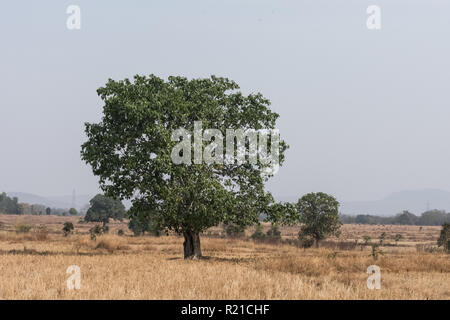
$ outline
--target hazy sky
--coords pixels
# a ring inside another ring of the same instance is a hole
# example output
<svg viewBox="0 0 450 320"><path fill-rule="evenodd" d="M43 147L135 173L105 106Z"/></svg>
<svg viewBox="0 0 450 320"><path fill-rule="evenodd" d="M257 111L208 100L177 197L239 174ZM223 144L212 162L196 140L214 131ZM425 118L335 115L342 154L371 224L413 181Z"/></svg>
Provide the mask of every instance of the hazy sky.
<svg viewBox="0 0 450 320"><path fill-rule="evenodd" d="M45 196L71 194L73 187L81 194L98 192L97 180L80 158L80 146L85 139L83 123L97 121L101 118L102 104L95 91L110 78L117 79L152 73L165 78L170 75L205 77L211 74L228 77L236 81L246 93L259 91L272 101L273 110L280 114L279 127L282 136L290 146L285 164L268 185L276 196L297 197L312 190L332 193L340 200L368 200L381 198L391 192L406 189L431 188L450 189L450 0L375 0L245 1L180 1L15 1L0 2L0 120L1 151L0 160L0 190L29 192ZM81 30L68 30L66 9L71 3L81 7ZM378 5L381 9L381 30L367 30L368 5Z"/></svg>

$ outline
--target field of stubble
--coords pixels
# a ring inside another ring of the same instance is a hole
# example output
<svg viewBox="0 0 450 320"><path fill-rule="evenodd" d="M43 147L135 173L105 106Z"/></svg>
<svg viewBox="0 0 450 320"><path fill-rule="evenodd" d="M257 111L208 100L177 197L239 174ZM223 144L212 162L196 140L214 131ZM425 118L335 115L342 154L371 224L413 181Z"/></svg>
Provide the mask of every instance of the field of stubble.
<svg viewBox="0 0 450 320"><path fill-rule="evenodd" d="M322 248L305 250L288 243L263 243L242 239L220 238L221 228L213 228L202 237L203 259L185 261L182 257L182 238L174 236L150 237L132 237L126 227L126 223L114 222L109 235L100 236L96 241L91 240L87 233L92 224L80 223L76 217L30 216L14 216L0 215L0 299L450 299L450 255L440 252L429 252L420 248L434 245L439 234L439 227L344 225L342 237L325 242ZM369 234L375 243L382 232L387 232L385 243L377 260L370 256L370 247L358 245L340 247L338 243L362 243L362 237ZM366 272L368 266L375 264L381 268L381 290L368 290L366 283L368 276ZM25 234L17 234L13 228L19 221L37 226L41 223L48 228L46 239L32 231ZM66 283L69 276L66 272L69 265L78 265L81 270L81 288L77 290L68 290ZM75 225L75 234L63 238L61 231L64 221L72 221ZM299 228L282 228L283 239L294 238ZM396 246L392 237L399 232L403 238ZM124 236L115 235L120 228L126 232Z"/></svg>

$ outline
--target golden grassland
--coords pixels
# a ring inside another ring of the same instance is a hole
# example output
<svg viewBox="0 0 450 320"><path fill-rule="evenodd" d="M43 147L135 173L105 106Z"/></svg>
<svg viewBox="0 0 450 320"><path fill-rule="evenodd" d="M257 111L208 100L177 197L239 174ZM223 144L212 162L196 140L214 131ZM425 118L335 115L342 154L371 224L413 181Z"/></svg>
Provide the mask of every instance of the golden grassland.
<svg viewBox="0 0 450 320"><path fill-rule="evenodd" d="M79 217L29 216L14 216L0 215L0 299L450 299L450 255L438 251L430 253L416 250L416 245L434 245L439 234L440 227L394 226L372 226L344 225L341 239L332 239L319 249L302 249L290 244L256 242L244 239L220 238L221 228L211 228L202 238L202 247L204 258L197 260L183 260L182 255L182 238L174 235L158 237L132 237L126 226L126 222L112 222L110 234L98 237L94 242L86 233L93 224L79 223ZM363 235L370 235L376 241L381 232L387 232L386 245L380 248L384 253L376 260L370 255L371 247L358 245L351 249L334 247L330 243L362 241ZM378 265L381 270L382 284L380 290L369 290L366 285L368 265ZM66 284L69 275L65 272L70 265L78 265L81 270L81 290L68 290ZM43 237L32 230L26 234L15 233L14 227L19 221L35 225L46 225L49 231L48 235ZM64 221L72 221L75 225L75 234L63 238L61 231ZM285 239L295 237L298 227L282 228L282 234ZM397 247L392 239L398 232L404 237ZM116 235L118 229L125 230L125 236Z"/></svg>

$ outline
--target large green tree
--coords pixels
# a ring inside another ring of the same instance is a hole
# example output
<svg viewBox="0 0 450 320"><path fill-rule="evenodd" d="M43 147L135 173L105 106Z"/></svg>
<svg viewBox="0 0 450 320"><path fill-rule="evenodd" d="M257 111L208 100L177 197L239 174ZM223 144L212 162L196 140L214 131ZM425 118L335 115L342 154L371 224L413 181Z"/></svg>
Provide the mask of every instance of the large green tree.
<svg viewBox="0 0 450 320"><path fill-rule="evenodd" d="M264 190L264 184L274 173L273 164L258 159L257 163L232 161L207 163L177 164L172 160L172 153L179 140L173 141L173 133L182 127L192 133L195 121L201 121L203 128L217 129L224 134L227 129L274 129L278 115L269 109L270 102L259 93L246 95L239 91L239 86L230 80L213 76L209 78L189 80L183 77L169 77L167 81L150 74L150 77L135 76L133 81L128 80L118 81L109 80L106 85L97 91L104 103L102 120L98 123L86 123L86 132L88 139L82 146L82 158L92 166L93 171L99 178L101 187L107 195L123 199L132 199L131 215L152 216L152 220L167 230L172 230L184 236L184 258L201 257L200 234L206 229L224 222L230 222L245 226L256 223L261 212L270 216L270 206L273 201L272 195ZM201 150L214 156L221 156L220 149L212 148L212 136L210 141L202 141ZM279 166L283 163L286 143L279 141ZM190 157L198 152L194 144L194 150L189 149L177 154ZM233 145L224 143L224 150ZM246 139L245 147L249 145Z"/></svg>
<svg viewBox="0 0 450 320"><path fill-rule="evenodd" d="M84 220L88 222L102 222L104 227L108 223L110 219L122 220L124 218L126 211L124 206L121 201L106 196L101 194L99 194L90 200L90 206L85 216Z"/></svg>
<svg viewBox="0 0 450 320"><path fill-rule="evenodd" d="M342 224L339 220L339 214L338 210L339 206L339 202L332 196L321 192L316 193L310 193L303 196L297 203L297 208L299 216L299 220L302 224L299 236L304 239L310 237L315 240L316 247L319 247L319 241L324 239L329 236L335 235L339 235L339 230Z"/></svg>

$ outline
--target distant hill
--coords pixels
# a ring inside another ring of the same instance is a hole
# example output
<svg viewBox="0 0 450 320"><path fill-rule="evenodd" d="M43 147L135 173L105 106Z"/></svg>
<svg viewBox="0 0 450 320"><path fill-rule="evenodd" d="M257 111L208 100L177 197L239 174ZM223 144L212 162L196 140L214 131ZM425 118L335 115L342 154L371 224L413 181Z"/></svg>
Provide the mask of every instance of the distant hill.
<svg viewBox="0 0 450 320"><path fill-rule="evenodd" d="M421 190L411 190L396 192L380 200L374 201L342 202L340 210L343 214L353 215L358 214L365 214L385 216L391 216L406 210L416 214L419 214L430 209L444 210L448 212L450 211L450 192L436 189L425 189Z"/></svg>
<svg viewBox="0 0 450 320"><path fill-rule="evenodd" d="M347 215L365 214L383 216L393 216L405 210L407 210L418 215L419 215L428 209L432 210L433 209L444 210L450 213L450 192L437 189L422 189L420 190L407 190L393 193L382 199L373 201L357 201L351 202L339 200L341 201L340 212ZM277 197L277 201L285 201L296 202L299 197L292 197L284 196L282 197Z"/></svg>
<svg viewBox="0 0 450 320"><path fill-rule="evenodd" d="M10 197L17 197L19 200L19 202L23 202L31 204L41 204L53 208L60 208L67 209L72 207L72 195L62 196L45 197L33 194L18 192L9 192L6 194ZM87 205L94 195L77 195L75 201L75 205L76 209L80 209Z"/></svg>

